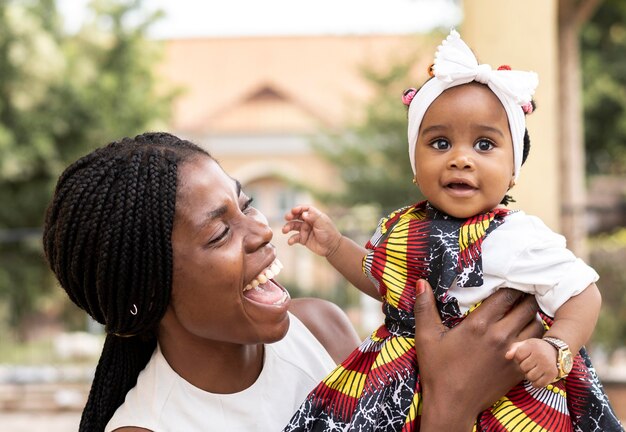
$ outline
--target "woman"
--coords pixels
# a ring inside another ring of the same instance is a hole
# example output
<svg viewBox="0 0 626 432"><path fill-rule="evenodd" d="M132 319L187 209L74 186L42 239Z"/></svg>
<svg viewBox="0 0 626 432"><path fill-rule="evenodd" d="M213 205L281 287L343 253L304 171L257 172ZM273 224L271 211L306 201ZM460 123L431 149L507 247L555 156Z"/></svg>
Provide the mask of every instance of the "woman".
<svg viewBox="0 0 626 432"><path fill-rule="evenodd" d="M80 427L80 431L246 430L279 431L311 388L359 342L339 308L319 300L290 300L286 290L273 279L280 268L271 242L272 234L263 215L255 209L237 181L229 177L208 153L191 143L166 133L148 133L109 144L79 159L61 175L45 218L44 249L49 265L72 301L105 326L107 335ZM419 346L427 345L429 350L417 353L424 375L425 393L429 393L429 405L423 407L422 431L466 428L476 414L520 379L522 375L504 357L505 348L513 341L536 333L536 326L527 327L537 306L525 299L512 312L506 313L519 298L511 292L492 297L464 323L451 331L442 328L433 309L433 299L426 291L416 302ZM440 367L438 361L468 342L485 347L471 358L444 366L453 379L427 373ZM454 415L441 416L438 411L460 397L458 382L469 384ZM487 315L501 318L501 326L486 333L480 323L491 320Z"/></svg>

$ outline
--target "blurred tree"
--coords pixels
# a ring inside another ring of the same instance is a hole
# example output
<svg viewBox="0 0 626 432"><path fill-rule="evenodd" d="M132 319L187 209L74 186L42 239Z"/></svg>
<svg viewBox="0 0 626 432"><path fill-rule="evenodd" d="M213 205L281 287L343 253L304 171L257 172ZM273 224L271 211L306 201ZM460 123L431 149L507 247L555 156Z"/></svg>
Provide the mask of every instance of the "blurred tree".
<svg viewBox="0 0 626 432"><path fill-rule="evenodd" d="M601 276L600 281L602 293L602 309L593 338L594 342L600 345L610 353L616 349L624 346L626 339L626 289L626 274L623 270L623 266L626 259L626 228L623 228L610 235L602 235L593 239L590 256L590 263Z"/></svg>
<svg viewBox="0 0 626 432"><path fill-rule="evenodd" d="M593 16L583 28L581 36L585 121L585 146L587 157L586 169L588 174L607 174L622 175L626 174L626 2L619 0L604 0Z"/></svg>
<svg viewBox="0 0 626 432"><path fill-rule="evenodd" d="M588 175L603 175L624 176L626 172L626 3L621 0L604 0L581 31L581 53L584 95L586 169ZM626 230L622 228L611 234L597 236L590 241L590 261L600 276L599 286L603 295L602 310L594 335L594 341L601 345L609 352L623 346L626 340L626 276L621 268L626 259Z"/></svg>
<svg viewBox="0 0 626 432"><path fill-rule="evenodd" d="M158 46L145 38L146 30L161 14L142 15L141 0L95 0L90 3L91 17L76 35L68 35L64 33L54 0L24 0L20 1L0 1L0 200L0 282L0 298L10 303L10 326L19 329L23 319L31 313L39 296L51 283L42 259L40 233L44 212L57 177L66 165L88 151L118 137L139 133L167 116L172 93L157 93L154 65L158 59Z"/></svg>
<svg viewBox="0 0 626 432"><path fill-rule="evenodd" d="M409 76L414 59L408 61L396 62L386 71L376 71L368 67L363 70L363 76L373 90L373 96L365 106L363 115L342 131L323 135L314 142L314 149L325 159L337 168L341 180L336 191L316 194L323 202L340 204L346 207L357 205L374 205L384 214L402 206L418 201L422 197L412 181L413 176L409 161L406 128L407 108L401 103L401 95L410 80Z"/></svg>
<svg viewBox="0 0 626 432"><path fill-rule="evenodd" d="M582 85L580 51L580 36L582 27L592 18L598 6L604 0L558 0L558 54L559 68L558 72L559 116L559 139L561 162L560 188L561 196L561 230L567 239L568 247L580 257L587 258L585 214L586 206L584 136L582 99Z"/></svg>

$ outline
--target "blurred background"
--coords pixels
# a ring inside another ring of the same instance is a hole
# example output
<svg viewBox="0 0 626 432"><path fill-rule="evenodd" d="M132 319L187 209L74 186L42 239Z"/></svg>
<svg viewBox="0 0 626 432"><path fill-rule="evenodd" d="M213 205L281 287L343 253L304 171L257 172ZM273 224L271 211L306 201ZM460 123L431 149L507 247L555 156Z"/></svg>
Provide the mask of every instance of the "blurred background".
<svg viewBox="0 0 626 432"><path fill-rule="evenodd" d="M344 233L364 244L381 215L399 206L419 200L406 153L406 111L399 99L403 89L423 84L436 47L454 25L482 62L538 72L537 111L527 120L533 148L513 194L516 206L541 217L551 228L566 235L568 246L598 270L604 303L600 320L588 348L619 417L626 420L626 105L626 2L615 0L390 0L383 2L372 0L231 0L227 2L180 0L0 0L0 429L9 431L46 430L50 432L76 430L102 343L102 330L69 301L44 264L40 238L43 215L61 170L78 157L113 140L148 130L167 130L206 147L243 186L275 230L274 242L285 267L279 278L294 296L320 296L334 301L346 310L363 338L380 324L380 305L362 297L319 258L299 247L288 247L280 229L284 212L296 203L315 203L331 213Z"/></svg>

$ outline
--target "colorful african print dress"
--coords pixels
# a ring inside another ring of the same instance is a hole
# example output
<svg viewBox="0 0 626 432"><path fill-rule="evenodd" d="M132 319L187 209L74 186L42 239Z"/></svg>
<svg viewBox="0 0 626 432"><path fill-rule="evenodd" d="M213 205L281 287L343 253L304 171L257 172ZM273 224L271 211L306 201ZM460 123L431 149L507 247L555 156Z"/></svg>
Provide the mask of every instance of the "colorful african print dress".
<svg viewBox="0 0 626 432"><path fill-rule="evenodd" d="M363 263L364 271L377 286L383 298L384 323L309 394L284 431L394 431L409 432L418 430L421 407L421 388L414 344L415 322L413 312L416 281L422 278L427 279L433 288L443 322L451 328L463 319L459 305L448 289L453 283L466 288L481 286L483 279L481 247L484 239L507 219L510 210L500 209L466 219L456 219L438 211L424 201L415 205L398 210L382 220L367 247L370 251ZM475 431L623 431L612 409L584 349L575 358L574 368L568 377L544 388L537 389L524 381L513 388L493 406L477 417ZM550 317L542 316L546 325L551 325Z"/></svg>

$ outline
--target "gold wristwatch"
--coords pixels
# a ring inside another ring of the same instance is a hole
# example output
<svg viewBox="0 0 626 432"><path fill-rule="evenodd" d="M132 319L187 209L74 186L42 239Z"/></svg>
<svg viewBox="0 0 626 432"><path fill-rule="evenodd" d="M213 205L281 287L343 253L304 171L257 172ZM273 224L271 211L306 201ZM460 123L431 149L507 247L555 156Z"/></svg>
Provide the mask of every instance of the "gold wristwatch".
<svg viewBox="0 0 626 432"><path fill-rule="evenodd" d="M555 381L565 378L570 372L573 366L573 356L570 350L568 345L563 341L557 338L551 337L544 337L543 340L547 342L551 345L556 348L558 353L556 365L557 366L558 374Z"/></svg>

